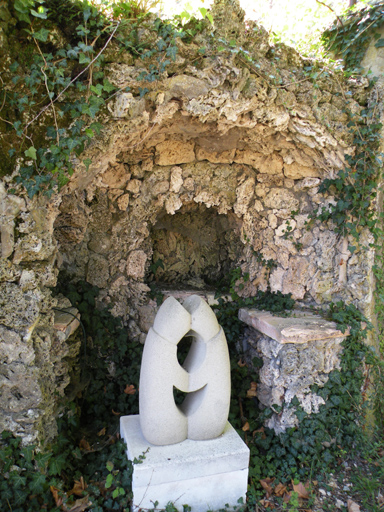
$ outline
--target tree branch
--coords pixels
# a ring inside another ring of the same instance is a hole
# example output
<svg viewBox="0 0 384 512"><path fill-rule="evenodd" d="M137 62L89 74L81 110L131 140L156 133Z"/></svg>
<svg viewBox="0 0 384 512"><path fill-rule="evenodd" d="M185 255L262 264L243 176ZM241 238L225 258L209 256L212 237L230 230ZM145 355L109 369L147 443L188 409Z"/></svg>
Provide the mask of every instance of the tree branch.
<svg viewBox="0 0 384 512"><path fill-rule="evenodd" d="M344 27L344 25L341 19L336 13L333 8L330 7L330 6L319 0L316 0L316 2L326 7L335 14L336 17L342 26Z"/></svg>

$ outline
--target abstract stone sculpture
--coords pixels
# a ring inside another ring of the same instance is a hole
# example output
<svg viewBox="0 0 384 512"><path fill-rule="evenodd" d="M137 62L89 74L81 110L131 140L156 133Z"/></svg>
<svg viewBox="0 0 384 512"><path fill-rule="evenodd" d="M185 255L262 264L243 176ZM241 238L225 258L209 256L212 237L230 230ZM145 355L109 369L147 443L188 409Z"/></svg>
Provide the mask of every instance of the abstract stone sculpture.
<svg viewBox="0 0 384 512"><path fill-rule="evenodd" d="M153 327L149 330L144 347L140 378L140 421L142 432L147 441L155 445L167 445L181 442L186 439L199 440L212 439L221 435L225 428L229 412L230 394L230 366L227 342L223 331L209 305L196 294L187 298L182 305L173 297L169 297L161 306L155 319ZM194 338L182 368L178 362L177 353L178 344L186 334ZM173 391L174 387L188 394L180 407L175 404Z"/></svg>

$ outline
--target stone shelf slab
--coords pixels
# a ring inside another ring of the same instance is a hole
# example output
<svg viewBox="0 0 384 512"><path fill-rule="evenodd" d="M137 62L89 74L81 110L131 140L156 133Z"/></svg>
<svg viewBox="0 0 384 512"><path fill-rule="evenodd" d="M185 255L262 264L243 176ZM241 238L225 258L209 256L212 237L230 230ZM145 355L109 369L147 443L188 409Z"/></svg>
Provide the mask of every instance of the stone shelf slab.
<svg viewBox="0 0 384 512"><path fill-rule="evenodd" d="M239 319L248 325L278 342L283 344L287 343L300 344L322 340L342 337L348 334L338 330L335 323L328 321L317 315L308 312L298 311L293 311L289 317L284 317L276 316L269 312L252 309L243 308L239 310Z"/></svg>
<svg viewBox="0 0 384 512"><path fill-rule="evenodd" d="M75 307L64 308L62 311L54 310L54 327L57 331L61 333L65 340L69 338L76 330L79 327L80 323L78 318L80 317L79 312Z"/></svg>

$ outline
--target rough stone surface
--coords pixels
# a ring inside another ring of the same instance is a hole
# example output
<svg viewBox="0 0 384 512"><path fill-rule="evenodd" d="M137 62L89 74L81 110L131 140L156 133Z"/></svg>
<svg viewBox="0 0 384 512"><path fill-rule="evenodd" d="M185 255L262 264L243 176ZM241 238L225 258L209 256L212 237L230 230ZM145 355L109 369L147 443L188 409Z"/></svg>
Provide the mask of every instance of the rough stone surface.
<svg viewBox="0 0 384 512"><path fill-rule="evenodd" d="M3 300L0 315L0 326L26 343L33 343L35 358L25 370L26 379L38 379L40 390L30 396L31 407L17 413L3 405L0 416L10 418L8 424L26 440L54 435L55 392L64 393L74 349L70 340L59 341L54 326L52 288L56 285L59 268L71 281L86 280L100 287L100 302L111 306L113 314L120 316L132 339L142 343L147 326L137 311L151 302L149 285L198 288L214 287L236 266L250 277L239 295L253 296L260 288L289 293L304 305L317 305L340 300L355 304L372 319L373 311L373 280L374 248L366 249L374 241L367 231L362 231L353 256L344 249L354 241L337 235L332 222L308 221L316 207L326 207L334 201L332 194L319 194L319 187L324 179L335 176L353 150L353 140L346 125L344 109L367 109L368 80L344 81L329 74L325 80L319 77L316 88L304 73L305 62L299 54L285 46L270 48L266 31L252 23L244 25L243 12L235 0L216 0L213 10L215 39L235 40L260 66L257 72L235 54L209 52L210 24L191 45L178 40L178 56L157 80L146 84L149 92L141 98L139 76L157 62L131 59L127 54L107 53L104 75L116 88L131 90L114 95L95 120L104 126L78 161L74 159L74 173L68 184L48 200L45 196L29 198L23 189L5 177L0 183L0 210L1 238L0 283ZM0 70L8 73L8 46L4 44L0 62ZM203 59L198 49L205 47L209 50ZM15 356L7 342L4 350ZM278 87L268 78L273 73ZM88 171L82 162L91 160ZM274 267L264 264L273 259Z"/></svg>
<svg viewBox="0 0 384 512"><path fill-rule="evenodd" d="M278 434L298 424L298 419L295 414L295 408L290 406L292 399L296 397L307 414L319 412L319 406L325 403L323 399L311 391L311 385L316 384L322 387L327 382L329 373L333 370L340 368L340 360L339 356L342 349L341 343L348 334L337 330L335 324L327 321L316 315L300 311L294 311L290 317L279 317L270 313L242 308L239 312L239 318L252 328L245 337L247 357L252 361L255 356L263 358L263 366L259 373L260 381L257 386L257 397L262 405L268 407L281 406L282 410L273 414L266 424Z"/></svg>

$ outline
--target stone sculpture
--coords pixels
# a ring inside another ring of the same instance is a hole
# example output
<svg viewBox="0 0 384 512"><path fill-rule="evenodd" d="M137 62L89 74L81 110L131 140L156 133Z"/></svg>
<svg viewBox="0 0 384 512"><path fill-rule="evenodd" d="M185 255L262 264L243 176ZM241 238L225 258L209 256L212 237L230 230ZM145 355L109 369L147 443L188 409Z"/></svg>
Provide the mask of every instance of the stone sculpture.
<svg viewBox="0 0 384 512"><path fill-rule="evenodd" d="M142 432L147 441L155 445L167 445L181 442L186 439L199 440L213 439L223 433L228 418L230 398L230 366L227 342L223 331L218 323L215 315L207 303L196 294L187 298L182 305L173 297L169 297L161 306L156 316L153 326L148 332L143 353L140 380L140 421ZM179 364L177 357L178 343L187 335L193 337L193 341L183 366ZM180 407L175 404L173 391L174 387L188 394Z"/></svg>

